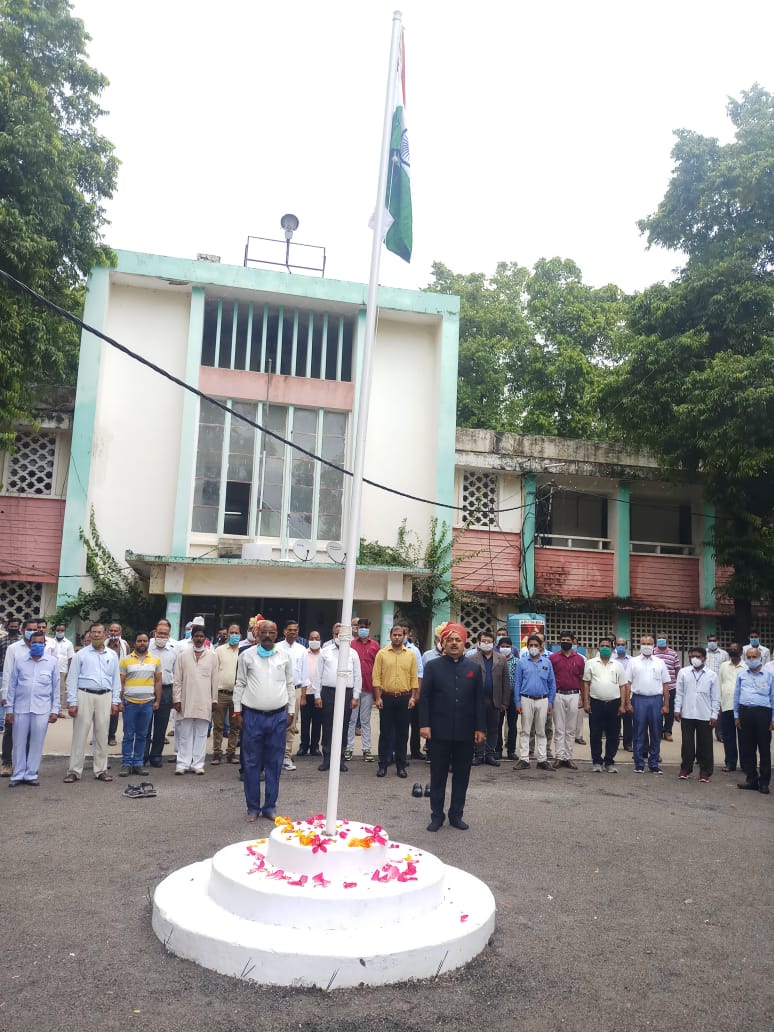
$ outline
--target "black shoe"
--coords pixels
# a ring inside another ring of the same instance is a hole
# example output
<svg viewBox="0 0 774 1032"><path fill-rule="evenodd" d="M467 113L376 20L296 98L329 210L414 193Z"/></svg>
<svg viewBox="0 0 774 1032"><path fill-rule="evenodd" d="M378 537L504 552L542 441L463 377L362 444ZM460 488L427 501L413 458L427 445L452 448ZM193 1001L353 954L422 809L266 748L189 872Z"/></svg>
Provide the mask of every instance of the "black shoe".
<svg viewBox="0 0 774 1032"><path fill-rule="evenodd" d="M319 748L310 748L309 751L309 755L312 756L322 756L321 752Z"/></svg>
<svg viewBox="0 0 774 1032"><path fill-rule="evenodd" d="M325 761L318 766L318 771L323 772L327 772L330 768L330 764L326 761Z"/></svg>
<svg viewBox="0 0 774 1032"><path fill-rule="evenodd" d="M518 758L518 754L509 752L507 755L507 759L511 761L516 761Z"/></svg>
<svg viewBox="0 0 774 1032"><path fill-rule="evenodd" d="M163 765L163 760L160 758L154 758L149 760L149 765L153 768L161 768Z"/></svg>
<svg viewBox="0 0 774 1032"><path fill-rule="evenodd" d="M770 794L770 789L768 783L761 783L759 786L760 793L765 794Z"/></svg>
<svg viewBox="0 0 774 1032"><path fill-rule="evenodd" d="M743 783L740 783L736 786L740 789L745 790L751 790L755 791L759 790L759 784L757 780L748 780Z"/></svg>
<svg viewBox="0 0 774 1032"><path fill-rule="evenodd" d="M537 762L537 768L546 771L553 772L553 768L549 764L547 761Z"/></svg>
<svg viewBox="0 0 774 1032"><path fill-rule="evenodd" d="M431 793L431 788L430 784L426 784L425 787L424 792L424 796L426 797L430 797Z"/></svg>
<svg viewBox="0 0 774 1032"><path fill-rule="evenodd" d="M309 750L303 747L298 750L296 755L299 756L305 756L308 754Z"/></svg>
<svg viewBox="0 0 774 1032"><path fill-rule="evenodd" d="M486 757L484 761L486 765L490 765L496 767L500 767L500 761L492 755Z"/></svg>
<svg viewBox="0 0 774 1032"><path fill-rule="evenodd" d="M483 764L485 762L481 756L474 756L471 763L471 766L478 766Z"/></svg>
<svg viewBox="0 0 774 1032"><path fill-rule="evenodd" d="M410 755L410 759L415 760L423 760L424 758L423 754L420 752L415 752L417 753L412 752Z"/></svg>
<svg viewBox="0 0 774 1032"><path fill-rule="evenodd" d="M415 783L412 787L412 796L416 798L421 798L423 795L422 785L419 783Z"/></svg>
<svg viewBox="0 0 774 1032"><path fill-rule="evenodd" d="M469 825L460 817L449 817L449 822L451 826L459 830L465 831L469 829Z"/></svg>
<svg viewBox="0 0 774 1032"><path fill-rule="evenodd" d="M444 822L444 818L433 817L427 827L427 832L437 832L442 826Z"/></svg>
<svg viewBox="0 0 774 1032"><path fill-rule="evenodd" d="M376 776L380 778L385 778L387 771L387 767L383 765L379 765L377 771Z"/></svg>
<svg viewBox="0 0 774 1032"><path fill-rule="evenodd" d="M407 778L407 770L404 768L398 768L396 771L398 777L403 779Z"/></svg>
<svg viewBox="0 0 774 1032"><path fill-rule="evenodd" d="M340 762L340 772L348 772L348 767L344 762Z"/></svg>

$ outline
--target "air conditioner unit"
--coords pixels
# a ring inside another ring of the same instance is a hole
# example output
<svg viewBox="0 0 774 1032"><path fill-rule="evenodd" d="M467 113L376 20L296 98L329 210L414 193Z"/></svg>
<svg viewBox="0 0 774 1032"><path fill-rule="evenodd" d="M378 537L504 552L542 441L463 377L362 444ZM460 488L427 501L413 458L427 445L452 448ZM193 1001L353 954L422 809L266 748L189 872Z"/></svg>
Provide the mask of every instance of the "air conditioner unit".
<svg viewBox="0 0 774 1032"><path fill-rule="evenodd" d="M243 560L256 561L269 561L272 557L272 546L267 543L250 542L242 545L241 556Z"/></svg>
<svg viewBox="0 0 774 1032"><path fill-rule="evenodd" d="M218 543L217 550L219 558L243 558L243 542L241 539L219 538Z"/></svg>

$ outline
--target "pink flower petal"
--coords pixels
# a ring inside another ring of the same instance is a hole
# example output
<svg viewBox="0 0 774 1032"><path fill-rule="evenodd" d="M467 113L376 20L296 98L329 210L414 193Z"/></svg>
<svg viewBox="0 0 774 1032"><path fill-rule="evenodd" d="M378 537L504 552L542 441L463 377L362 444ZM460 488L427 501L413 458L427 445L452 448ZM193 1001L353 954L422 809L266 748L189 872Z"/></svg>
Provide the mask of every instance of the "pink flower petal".
<svg viewBox="0 0 774 1032"><path fill-rule="evenodd" d="M466 922L468 919L469 914L463 914L459 917L461 922Z"/></svg>
<svg viewBox="0 0 774 1032"><path fill-rule="evenodd" d="M357 882L344 882L342 886L346 889L352 888L357 886Z"/></svg>

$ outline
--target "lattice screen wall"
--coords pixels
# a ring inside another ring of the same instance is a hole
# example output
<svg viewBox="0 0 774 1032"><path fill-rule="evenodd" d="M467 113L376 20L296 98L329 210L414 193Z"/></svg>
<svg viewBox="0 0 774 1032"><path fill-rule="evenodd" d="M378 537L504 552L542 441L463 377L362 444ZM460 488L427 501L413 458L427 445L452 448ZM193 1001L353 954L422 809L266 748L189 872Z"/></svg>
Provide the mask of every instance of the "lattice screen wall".
<svg viewBox="0 0 774 1032"><path fill-rule="evenodd" d="M0 581L0 612L3 616L15 615L21 618L39 615L42 601L42 583L19 581Z"/></svg>
<svg viewBox="0 0 774 1032"><path fill-rule="evenodd" d="M480 631L490 629L494 631L496 627L496 622L491 607L473 602L461 605L459 621L467 630L469 644L473 642Z"/></svg>
<svg viewBox="0 0 774 1032"><path fill-rule="evenodd" d="M51 495L53 488L56 439L53 435L25 432L17 433L14 449L8 456L6 478L3 490L10 494L46 496Z"/></svg>
<svg viewBox="0 0 774 1032"><path fill-rule="evenodd" d="M497 475L475 471L464 471L462 485L462 520L469 526L479 528L487 528L495 526L497 522Z"/></svg>
<svg viewBox="0 0 774 1032"><path fill-rule="evenodd" d="M577 635L579 646L589 649L595 649L601 636L615 633L615 613L611 610L567 611L563 609L552 610L546 609L546 632L549 645L556 645L562 632L568 630Z"/></svg>
<svg viewBox="0 0 774 1032"><path fill-rule="evenodd" d="M693 645L701 643L706 640L698 618L694 616L672 613L631 612L631 647L637 650L640 637L644 635L656 636L659 631L667 633L669 645L678 653L683 653Z"/></svg>

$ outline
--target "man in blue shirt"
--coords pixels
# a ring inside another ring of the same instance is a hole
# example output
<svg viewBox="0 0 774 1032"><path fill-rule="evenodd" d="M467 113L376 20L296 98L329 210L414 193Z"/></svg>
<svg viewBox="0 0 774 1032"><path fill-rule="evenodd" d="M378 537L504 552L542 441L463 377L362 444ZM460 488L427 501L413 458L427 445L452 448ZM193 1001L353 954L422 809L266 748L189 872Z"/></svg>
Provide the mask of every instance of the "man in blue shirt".
<svg viewBox="0 0 774 1032"><path fill-rule="evenodd" d="M740 764L746 776L746 780L738 785L739 789L756 790L768 795L771 776L771 732L774 727L772 720L774 713L774 675L762 669L761 651L756 647L748 647L745 661L748 669L741 670L737 677L733 703L735 725L739 732L739 746Z"/></svg>
<svg viewBox="0 0 774 1032"><path fill-rule="evenodd" d="M119 713L121 704L119 662L116 652L105 647L105 624L97 623L90 628L91 644L77 652L71 664L67 679L68 712L73 719L73 734L69 767L63 782L70 784L78 781L82 776L87 743L93 727L93 768L95 779L108 783L113 780L108 771L108 729L110 717Z"/></svg>
<svg viewBox="0 0 774 1032"><path fill-rule="evenodd" d="M529 743L530 733L534 722L536 742L537 768L551 772L547 759L546 716L552 712L556 686L552 664L543 653L542 641L536 633L527 638L527 654L519 659L515 673L514 691L517 713L521 715L520 748L520 758L513 770L529 769Z"/></svg>

